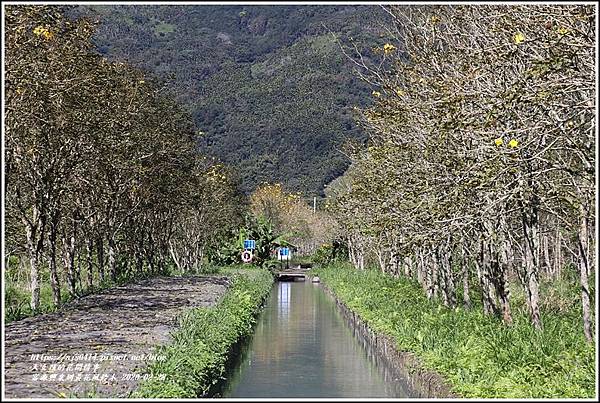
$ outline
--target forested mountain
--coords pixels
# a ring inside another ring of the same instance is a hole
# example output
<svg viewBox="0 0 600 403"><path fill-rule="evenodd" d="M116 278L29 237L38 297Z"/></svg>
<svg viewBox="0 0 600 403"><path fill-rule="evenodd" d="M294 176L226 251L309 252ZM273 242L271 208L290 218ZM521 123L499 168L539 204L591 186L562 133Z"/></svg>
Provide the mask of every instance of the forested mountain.
<svg viewBox="0 0 600 403"><path fill-rule="evenodd" d="M352 105L364 106L370 97L370 89L352 73L352 63L342 53L334 36L354 41L368 55L372 47L386 42L383 31L377 28L386 14L377 6L191 6L81 6L74 10L78 14L86 14L100 22L95 38L98 50L110 59L124 60L169 80L176 95L190 110L199 129L204 133L201 146L203 152L216 156L226 163L238 168L245 191L250 191L264 181L280 182L288 189L309 194L321 193L323 185L343 173L347 166L347 160L339 150L347 140L365 142L366 136L353 121Z"/></svg>

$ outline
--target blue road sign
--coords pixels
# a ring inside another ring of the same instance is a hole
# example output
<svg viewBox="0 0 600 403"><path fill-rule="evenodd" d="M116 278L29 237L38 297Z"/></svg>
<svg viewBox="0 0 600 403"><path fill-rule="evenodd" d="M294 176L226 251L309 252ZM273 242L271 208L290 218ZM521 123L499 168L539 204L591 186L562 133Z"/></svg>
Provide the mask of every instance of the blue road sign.
<svg viewBox="0 0 600 403"><path fill-rule="evenodd" d="M245 240L244 243L244 249L248 249L252 250L256 249L255 246L255 240Z"/></svg>
<svg viewBox="0 0 600 403"><path fill-rule="evenodd" d="M280 255L283 256L288 256L289 254L289 248L285 247L280 249Z"/></svg>

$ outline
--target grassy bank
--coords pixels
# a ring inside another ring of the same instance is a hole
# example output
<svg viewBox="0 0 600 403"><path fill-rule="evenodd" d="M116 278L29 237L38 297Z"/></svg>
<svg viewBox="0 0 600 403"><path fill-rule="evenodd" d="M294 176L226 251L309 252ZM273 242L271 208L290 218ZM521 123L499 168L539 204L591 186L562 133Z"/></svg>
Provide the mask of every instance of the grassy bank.
<svg viewBox="0 0 600 403"><path fill-rule="evenodd" d="M483 315L479 306L467 311L462 308L448 309L437 302L428 300L417 283L407 279L394 279L375 270L358 271L344 265L312 269L330 289L352 310L368 323L371 328L394 338L400 350L413 352L422 359L423 365L440 373L451 383L454 392L465 397L533 397L558 398L593 397L595 392L594 346L586 343L582 333L580 313L576 304L567 310L543 313L544 330L540 332L533 330L525 313L515 310L513 326L507 327L495 318Z"/></svg>
<svg viewBox="0 0 600 403"><path fill-rule="evenodd" d="M146 372L151 375L150 379L141 384L132 397L191 398L205 395L210 388L218 381L225 371L225 365L230 349L237 341L251 332L257 311L271 289L273 279L269 271L253 268L246 268L237 270L225 270L221 273L232 275L233 282L226 294L217 306L209 308L195 308L181 317L179 329L174 333L171 344L159 348L157 354L166 356L166 360L153 362ZM166 379L160 380L164 375Z"/></svg>

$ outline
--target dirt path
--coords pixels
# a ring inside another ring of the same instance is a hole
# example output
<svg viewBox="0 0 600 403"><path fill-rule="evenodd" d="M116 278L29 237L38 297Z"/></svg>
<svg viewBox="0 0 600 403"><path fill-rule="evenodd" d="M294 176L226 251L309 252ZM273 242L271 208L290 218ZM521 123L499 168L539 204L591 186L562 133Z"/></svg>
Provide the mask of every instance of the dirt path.
<svg viewBox="0 0 600 403"><path fill-rule="evenodd" d="M140 383L141 369L157 357L153 347L170 341L170 331L176 327L178 314L192 307L214 305L224 293L228 284L228 277L218 276L202 277L160 277L114 288L82 298L69 304L59 312L34 317L10 323L5 328L5 398L58 397L125 397Z"/></svg>

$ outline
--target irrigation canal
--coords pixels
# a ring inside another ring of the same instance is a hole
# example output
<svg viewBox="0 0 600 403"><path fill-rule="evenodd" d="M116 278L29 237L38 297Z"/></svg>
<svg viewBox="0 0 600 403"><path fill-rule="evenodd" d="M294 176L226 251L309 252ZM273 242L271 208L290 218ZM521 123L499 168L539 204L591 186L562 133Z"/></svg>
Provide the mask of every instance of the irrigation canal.
<svg viewBox="0 0 600 403"><path fill-rule="evenodd" d="M332 298L325 294L321 286L307 281L276 282L256 325L253 335L242 345L237 360L233 365L221 393L223 397L299 398L372 397L409 397L410 393L400 378L396 379L384 364L358 338L344 320Z"/></svg>

